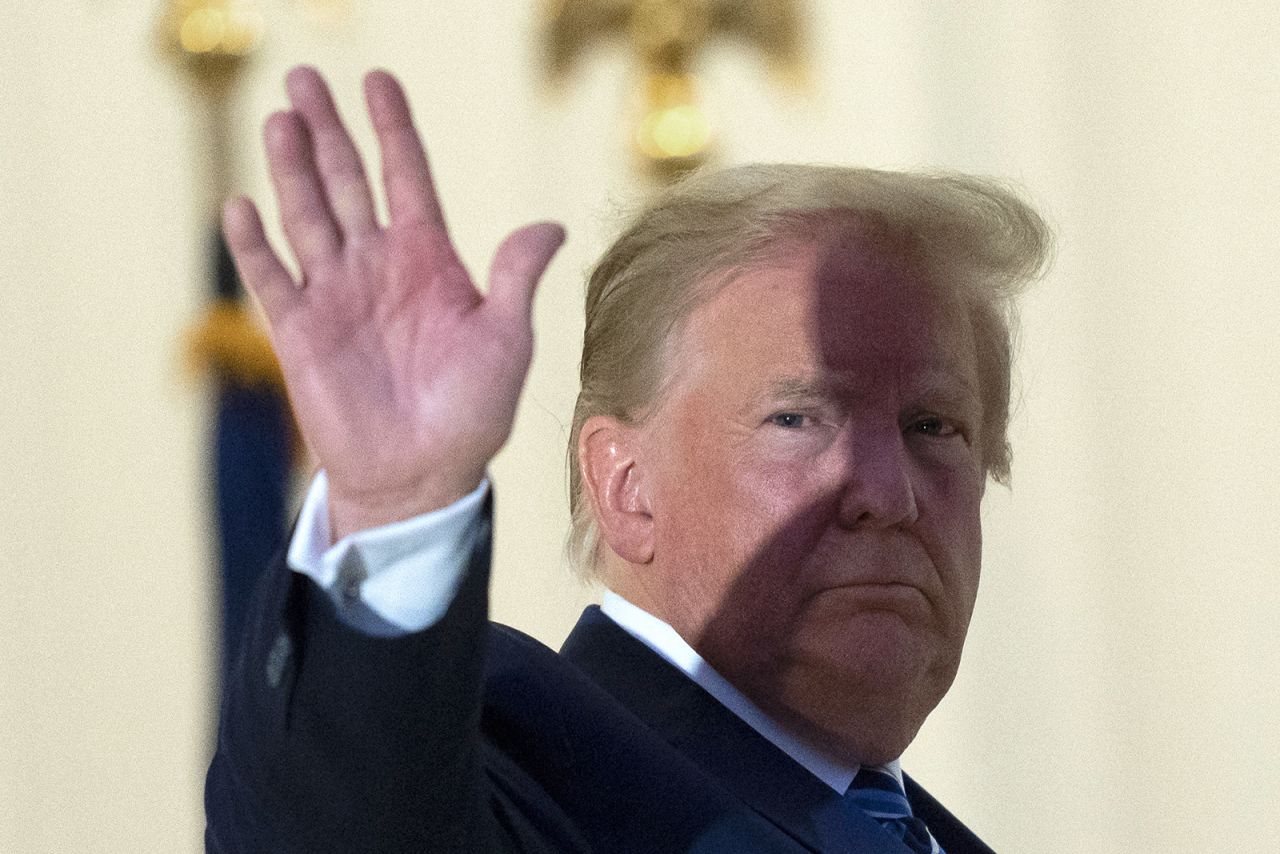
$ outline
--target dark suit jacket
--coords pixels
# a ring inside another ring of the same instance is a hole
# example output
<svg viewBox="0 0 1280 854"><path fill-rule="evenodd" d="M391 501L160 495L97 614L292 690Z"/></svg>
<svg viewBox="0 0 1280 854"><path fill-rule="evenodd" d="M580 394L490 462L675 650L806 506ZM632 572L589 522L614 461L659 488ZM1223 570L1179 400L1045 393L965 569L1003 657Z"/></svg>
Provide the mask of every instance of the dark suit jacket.
<svg viewBox="0 0 1280 854"><path fill-rule="evenodd" d="M324 593L278 560L258 592L240 655L225 689L217 749L206 784L207 850L214 852L599 852L606 854L805 852L901 854L907 850L869 818L843 805L839 796L598 610L588 608L558 654L522 633L487 621L488 522L453 605L435 627L403 637L378 640L342 624ZM949 854L981 854L990 850L914 782L908 781L909 799Z"/></svg>

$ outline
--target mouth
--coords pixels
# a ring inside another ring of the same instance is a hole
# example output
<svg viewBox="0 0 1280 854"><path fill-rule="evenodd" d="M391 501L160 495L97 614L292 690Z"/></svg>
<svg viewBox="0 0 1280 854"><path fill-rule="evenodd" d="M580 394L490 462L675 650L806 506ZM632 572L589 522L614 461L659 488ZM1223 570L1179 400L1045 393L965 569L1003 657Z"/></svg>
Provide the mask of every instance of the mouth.
<svg viewBox="0 0 1280 854"><path fill-rule="evenodd" d="M893 581L868 581L844 584L821 591L821 595L828 596L845 603L847 607L857 611L888 611L904 616L922 616L929 610L929 601L921 587L909 583Z"/></svg>

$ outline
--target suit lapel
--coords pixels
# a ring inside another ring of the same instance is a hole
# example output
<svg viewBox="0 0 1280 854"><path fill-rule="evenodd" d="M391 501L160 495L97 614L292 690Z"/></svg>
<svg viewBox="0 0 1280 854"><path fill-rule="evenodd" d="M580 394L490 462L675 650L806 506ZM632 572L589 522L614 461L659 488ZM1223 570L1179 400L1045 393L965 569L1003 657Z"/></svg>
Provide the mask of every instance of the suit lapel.
<svg viewBox="0 0 1280 854"><path fill-rule="evenodd" d="M749 806L809 850L831 854L899 854L907 849L868 817L843 805L841 797L681 673L593 606L587 609L560 651L563 658L581 669L596 683Z"/></svg>
<svg viewBox="0 0 1280 854"><path fill-rule="evenodd" d="M904 776L905 791L914 814L924 821L939 844L949 854L995 854L993 850L989 847L925 790L909 777Z"/></svg>

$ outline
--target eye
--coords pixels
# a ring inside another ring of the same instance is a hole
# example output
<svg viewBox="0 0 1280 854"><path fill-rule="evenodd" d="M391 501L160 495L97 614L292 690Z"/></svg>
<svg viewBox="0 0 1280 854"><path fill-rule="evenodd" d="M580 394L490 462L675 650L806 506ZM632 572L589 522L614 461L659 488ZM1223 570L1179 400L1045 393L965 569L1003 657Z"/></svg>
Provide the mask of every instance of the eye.
<svg viewBox="0 0 1280 854"><path fill-rule="evenodd" d="M792 412L782 412L771 416L768 420L773 425L788 429L795 429L804 425L807 417L803 414Z"/></svg>
<svg viewBox="0 0 1280 854"><path fill-rule="evenodd" d="M911 428L921 435L938 438L947 438L953 436L964 436L964 431L956 423L944 418L936 416L930 416L915 421Z"/></svg>

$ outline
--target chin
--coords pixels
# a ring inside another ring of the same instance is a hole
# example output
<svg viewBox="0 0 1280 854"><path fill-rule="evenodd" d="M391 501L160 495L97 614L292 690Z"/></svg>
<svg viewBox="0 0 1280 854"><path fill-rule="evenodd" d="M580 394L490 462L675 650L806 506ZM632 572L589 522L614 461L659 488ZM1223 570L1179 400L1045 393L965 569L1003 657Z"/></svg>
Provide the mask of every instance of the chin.
<svg viewBox="0 0 1280 854"><path fill-rule="evenodd" d="M905 698L920 691L938 668L934 665L939 653L936 635L919 621L889 610L865 610L838 622L822 622L813 631L799 633L794 640L788 668L805 677L814 686L811 691L829 690L843 695L867 698Z"/></svg>
<svg viewBox="0 0 1280 854"><path fill-rule="evenodd" d="M821 750L851 764L881 764L900 758L915 737L936 703L918 698L905 699L901 702L866 702L864 697L853 700L814 708L792 710L797 731Z"/></svg>
<svg viewBox="0 0 1280 854"><path fill-rule="evenodd" d="M883 650L884 655L828 660L821 666L799 667L780 679L779 706L774 713L789 722L792 728L820 749L851 763L881 764L900 757L952 683L956 668L949 663L932 667L928 645L901 644L900 639Z"/></svg>
<svg viewBox="0 0 1280 854"><path fill-rule="evenodd" d="M837 755L844 763L852 765L883 765L901 758L919 730L918 726L905 733L859 733L840 743Z"/></svg>

